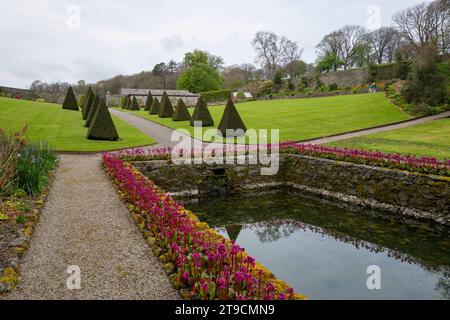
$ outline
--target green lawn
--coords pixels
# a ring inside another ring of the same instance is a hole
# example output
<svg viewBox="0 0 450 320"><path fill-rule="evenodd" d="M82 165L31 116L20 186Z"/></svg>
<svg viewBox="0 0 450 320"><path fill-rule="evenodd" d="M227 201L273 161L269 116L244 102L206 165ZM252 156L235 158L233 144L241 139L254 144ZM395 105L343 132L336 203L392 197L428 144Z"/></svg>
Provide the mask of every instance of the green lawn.
<svg viewBox="0 0 450 320"><path fill-rule="evenodd" d="M280 141L297 141L329 135L391 123L411 118L402 112L381 94L366 94L320 98L258 101L238 104L237 108L247 128L260 129L280 129ZM150 115L142 110L133 112L146 118L167 126L177 129L187 129L192 133L193 129L188 122L174 122L170 119L162 119L154 115ZM224 110L224 106L211 106L209 109L215 121L215 127L218 126ZM194 112L191 107L190 112Z"/></svg>
<svg viewBox="0 0 450 320"><path fill-rule="evenodd" d="M379 150L385 152L394 153L411 154L419 156L431 156L443 159L450 159L450 119L443 119L427 123L397 130L376 134L359 137L328 144L330 146L358 148L373 150Z"/></svg>
<svg viewBox="0 0 450 320"><path fill-rule="evenodd" d="M12 99L0 97L0 128L6 131L16 131L20 129L26 124L28 125L27 137L32 140L46 140L53 149L60 151L88 152L97 151L107 151L139 146L147 145L155 143L155 141L142 133L141 131L117 118L113 117L117 129L121 140L116 142L108 141L91 141L86 138L87 130L84 126L84 122L81 116L81 112L63 110L60 105L21 100Z"/></svg>

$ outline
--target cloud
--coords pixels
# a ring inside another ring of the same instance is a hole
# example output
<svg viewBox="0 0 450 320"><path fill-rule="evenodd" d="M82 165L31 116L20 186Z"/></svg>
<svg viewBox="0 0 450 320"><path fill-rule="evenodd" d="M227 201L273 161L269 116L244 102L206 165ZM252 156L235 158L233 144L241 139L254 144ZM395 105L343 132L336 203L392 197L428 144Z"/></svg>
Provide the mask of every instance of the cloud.
<svg viewBox="0 0 450 320"><path fill-rule="evenodd" d="M181 36L180 35L172 34L171 36L165 37L160 40L160 43L162 47L165 51L170 52L174 51L176 49L181 48L184 46L184 42Z"/></svg>
<svg viewBox="0 0 450 320"><path fill-rule="evenodd" d="M75 82L81 79L94 82L120 74L130 74L152 69L157 62L173 60L181 61L185 53L194 49L202 49L223 57L227 65L253 62L255 54L250 43L257 30L269 30L296 41L305 49L303 57L308 62L314 61L316 45L324 35L346 24L367 24L367 8L372 5L379 6L383 24L389 24L391 15L398 10L412 5L422 0L343 0L339 1L329 0L308 1L280 0L276 2L269 0L228 0L226 10L220 2L207 0L132 0L126 1L90 0L19 0L11 1L1 0L3 13L0 23L2 34L0 45L0 85L28 87L33 80ZM79 27L72 28L79 18ZM79 13L79 17L72 16Z"/></svg>

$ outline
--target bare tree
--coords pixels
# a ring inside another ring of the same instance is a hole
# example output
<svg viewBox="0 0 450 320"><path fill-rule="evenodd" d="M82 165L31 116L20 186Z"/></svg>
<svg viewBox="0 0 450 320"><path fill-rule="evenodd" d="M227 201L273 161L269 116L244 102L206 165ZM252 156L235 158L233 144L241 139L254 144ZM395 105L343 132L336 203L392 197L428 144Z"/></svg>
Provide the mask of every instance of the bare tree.
<svg viewBox="0 0 450 320"><path fill-rule="evenodd" d="M272 79L280 66L300 59L303 49L299 48L298 43L290 40L285 37L280 37L272 32L258 31L251 43L257 54L256 60L267 72L267 78Z"/></svg>
<svg viewBox="0 0 450 320"><path fill-rule="evenodd" d="M257 53L256 61L267 69L269 78L273 78L275 74L278 65L282 62L283 56L283 43L287 40L284 38L279 38L275 33L269 32L260 31L254 36L256 37L252 40L252 44Z"/></svg>
<svg viewBox="0 0 450 320"><path fill-rule="evenodd" d="M357 51L362 43L365 39L366 35L366 31L363 27L356 25L347 25L340 29L338 32L340 38L341 48L340 57L343 62L344 68L346 71L352 65L352 61L354 57L357 53Z"/></svg>
<svg viewBox="0 0 450 320"><path fill-rule="evenodd" d="M399 39L397 30L392 27L383 27L369 34L368 38L370 42L372 51L376 62L380 64L384 62L392 62L395 54L395 48L397 45Z"/></svg>
<svg viewBox="0 0 450 320"><path fill-rule="evenodd" d="M322 40L316 47L319 52L319 57L334 57L332 65L334 71L338 71L337 70L340 64L340 60L342 49L342 37L339 31L335 31L325 36Z"/></svg>
<svg viewBox="0 0 450 320"><path fill-rule="evenodd" d="M284 64L287 65L294 62L294 61L298 61L300 60L303 53L303 48L300 48L297 42L289 40L286 40L283 47Z"/></svg>

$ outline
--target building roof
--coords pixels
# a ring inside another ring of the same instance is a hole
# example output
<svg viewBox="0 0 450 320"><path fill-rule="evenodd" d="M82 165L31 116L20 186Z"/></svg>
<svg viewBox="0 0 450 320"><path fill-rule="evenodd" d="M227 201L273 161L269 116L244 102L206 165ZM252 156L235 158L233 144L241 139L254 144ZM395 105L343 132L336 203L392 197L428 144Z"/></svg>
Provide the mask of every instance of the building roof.
<svg viewBox="0 0 450 320"><path fill-rule="evenodd" d="M178 97L198 97L199 95L190 92L186 90L171 90L149 89L130 89L122 88L121 91L121 95L124 96L134 95L143 96L147 96L149 91L151 91L152 96L162 96L164 92L164 91L168 94L166 95L173 97L173 96Z"/></svg>

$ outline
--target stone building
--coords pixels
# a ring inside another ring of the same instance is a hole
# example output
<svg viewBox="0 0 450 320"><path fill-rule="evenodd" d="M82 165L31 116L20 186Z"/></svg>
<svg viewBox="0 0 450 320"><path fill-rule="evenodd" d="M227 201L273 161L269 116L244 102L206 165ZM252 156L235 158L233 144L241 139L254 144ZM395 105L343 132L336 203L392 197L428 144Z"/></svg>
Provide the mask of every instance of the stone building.
<svg viewBox="0 0 450 320"><path fill-rule="evenodd" d="M129 89L121 88L121 97L125 96L127 97L131 97L135 96L141 104L145 104L149 91L151 91L152 96L158 98L160 101L164 92L166 92L172 104L172 105L176 105L179 99L182 99L184 103L188 106L192 106L196 105L199 95L190 92L186 90L171 90L149 89Z"/></svg>

